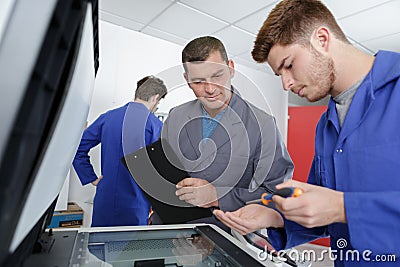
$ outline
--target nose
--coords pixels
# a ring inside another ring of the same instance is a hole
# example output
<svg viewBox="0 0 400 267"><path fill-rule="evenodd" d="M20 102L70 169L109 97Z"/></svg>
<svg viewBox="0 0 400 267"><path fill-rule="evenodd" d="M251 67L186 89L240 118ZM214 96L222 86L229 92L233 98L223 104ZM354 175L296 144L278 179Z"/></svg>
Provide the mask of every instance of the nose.
<svg viewBox="0 0 400 267"><path fill-rule="evenodd" d="M216 89L214 84L209 82L206 82L204 86L205 86L205 92L209 94L213 94L214 93Z"/></svg>
<svg viewBox="0 0 400 267"><path fill-rule="evenodd" d="M292 88L294 84L293 80L291 76L287 74L282 74L281 78L282 80L282 84L285 91L288 91L292 89L290 88Z"/></svg>

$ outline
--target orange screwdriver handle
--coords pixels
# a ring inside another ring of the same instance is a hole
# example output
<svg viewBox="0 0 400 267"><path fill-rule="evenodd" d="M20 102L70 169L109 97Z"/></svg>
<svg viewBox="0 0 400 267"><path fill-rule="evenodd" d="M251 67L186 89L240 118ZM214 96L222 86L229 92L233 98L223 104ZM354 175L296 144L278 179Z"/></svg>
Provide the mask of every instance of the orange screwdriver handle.
<svg viewBox="0 0 400 267"><path fill-rule="evenodd" d="M291 187L287 187L289 188L282 188L278 190L271 194L265 193L262 194L261 199L261 200L264 205L268 205L268 203L272 202L272 198L274 195L278 195L285 198L290 197L296 197L300 196L303 192L303 190L299 188Z"/></svg>

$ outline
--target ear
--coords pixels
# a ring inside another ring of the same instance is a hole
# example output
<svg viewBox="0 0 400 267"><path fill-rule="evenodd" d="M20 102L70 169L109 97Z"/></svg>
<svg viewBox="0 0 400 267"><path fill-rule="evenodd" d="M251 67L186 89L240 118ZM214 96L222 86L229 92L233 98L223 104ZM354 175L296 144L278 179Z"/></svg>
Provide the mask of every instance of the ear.
<svg viewBox="0 0 400 267"><path fill-rule="evenodd" d="M185 71L183 74L184 78L186 81L190 89L191 88L192 89L188 79L187 73Z"/></svg>
<svg viewBox="0 0 400 267"><path fill-rule="evenodd" d="M319 50L323 50L324 52L328 52L330 47L330 44L332 36L330 30L326 27L320 26L322 27L317 28L312 35L310 41L313 46L317 49Z"/></svg>
<svg viewBox="0 0 400 267"><path fill-rule="evenodd" d="M229 60L228 63L228 65L230 73L231 78L233 78L235 73L234 64L233 60Z"/></svg>
<svg viewBox="0 0 400 267"><path fill-rule="evenodd" d="M160 95L159 94L155 94L157 95L153 95L151 98L151 101L154 103L156 103Z"/></svg>

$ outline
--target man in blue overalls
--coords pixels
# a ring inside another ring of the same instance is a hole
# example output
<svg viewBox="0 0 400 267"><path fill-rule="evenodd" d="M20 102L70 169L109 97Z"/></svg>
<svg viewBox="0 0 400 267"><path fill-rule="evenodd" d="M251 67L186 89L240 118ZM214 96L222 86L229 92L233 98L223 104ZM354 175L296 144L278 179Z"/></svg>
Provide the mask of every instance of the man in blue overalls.
<svg viewBox="0 0 400 267"><path fill-rule="evenodd" d="M150 205L143 192L138 186L125 166L121 162L122 157L156 141L159 138L163 123L152 113L156 110L160 100L166 96L167 89L163 81L153 76L147 76L137 82L137 87L134 101L100 115L84 132L73 163L82 185L90 183L97 186L94 200L92 220L92 226L113 226L146 225L148 220ZM101 142L101 176L95 173L88 154L91 149L99 144Z"/></svg>
<svg viewBox="0 0 400 267"><path fill-rule="evenodd" d="M289 248L325 236L330 236L332 250L336 252L335 266L362 266L381 265L385 261L390 266L398 266L394 262L400 255L400 227L400 207L398 203L400 196L399 164L400 158L400 53L379 50L374 56L359 50L349 42L331 13L321 1L311 0L282 0L271 12L258 34L252 54L256 62L268 62L274 72L281 77L284 89L289 90L312 102L331 96L326 113L322 115L316 130L315 145L315 153L307 184L289 180L276 188L297 187L303 189L303 194L295 198L272 197L278 211L259 205L249 205L233 213L215 211L215 215L226 224L244 234L262 228L268 228L268 234L275 249L279 250Z"/></svg>

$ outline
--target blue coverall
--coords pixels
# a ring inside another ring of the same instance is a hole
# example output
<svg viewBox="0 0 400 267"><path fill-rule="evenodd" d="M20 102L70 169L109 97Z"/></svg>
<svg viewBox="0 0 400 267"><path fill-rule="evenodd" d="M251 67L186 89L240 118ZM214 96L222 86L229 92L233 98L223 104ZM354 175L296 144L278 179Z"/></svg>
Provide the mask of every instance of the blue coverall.
<svg viewBox="0 0 400 267"><path fill-rule="evenodd" d="M348 224L336 223L327 226L308 229L285 219L285 229L269 229L268 233L274 246L278 250L295 246L330 234L331 248L338 251L335 266L371 266L384 264L375 256L395 254L398 258L400 254L400 145L400 54L386 51L378 51L373 66L358 88L351 103L342 128L340 128L334 100L330 100L327 111L322 116L317 126L315 141L315 154L309 176L308 183L325 187L344 192L344 204ZM352 260L350 256L346 259L345 255L348 250L359 251L360 260ZM367 250L373 252L366 259L362 258L362 253ZM387 262L384 266L395 266L399 264L399 258L397 263ZM340 258L340 252L345 256Z"/></svg>
<svg viewBox="0 0 400 267"><path fill-rule="evenodd" d="M134 102L130 102L123 106L107 112L103 114L85 130L73 162L73 165L83 185L90 183L98 178L90 161L89 150L101 143L101 174L103 177L97 185L93 208L92 222L92 226L112 226L143 225L147 224L150 206L149 202L128 171L121 161L122 157L156 141L159 138L162 127L162 122L141 103Z"/></svg>

